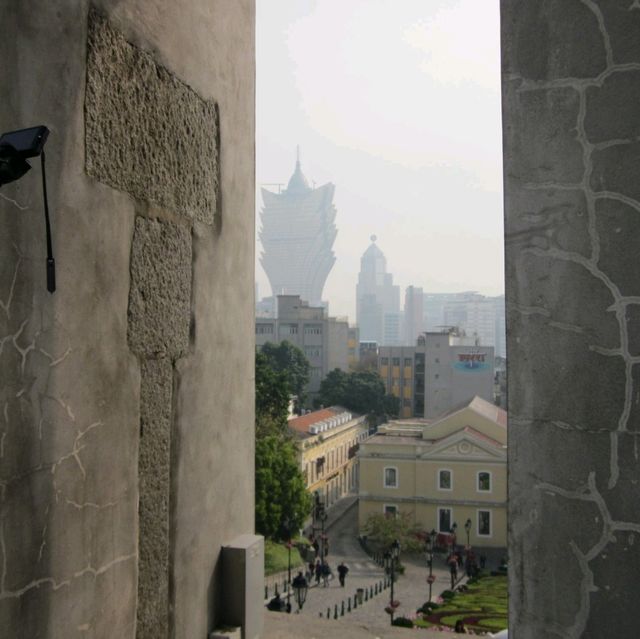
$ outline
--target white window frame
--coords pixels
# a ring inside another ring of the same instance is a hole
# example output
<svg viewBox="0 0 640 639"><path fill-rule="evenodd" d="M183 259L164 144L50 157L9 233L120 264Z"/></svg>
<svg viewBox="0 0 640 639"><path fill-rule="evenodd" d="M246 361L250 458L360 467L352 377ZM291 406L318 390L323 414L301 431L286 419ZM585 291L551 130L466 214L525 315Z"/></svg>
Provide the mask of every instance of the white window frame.
<svg viewBox="0 0 640 639"><path fill-rule="evenodd" d="M383 504L383 515L388 516L392 514L387 512L387 508L394 509L394 513L393 514L394 518L397 518L399 514L399 509L397 505L395 504L385 504L387 503Z"/></svg>
<svg viewBox="0 0 640 639"><path fill-rule="evenodd" d="M491 509L482 508L484 509L477 509L476 514L476 529L478 537L487 538L491 538L493 535L493 513ZM480 532L480 512L489 512L489 534L484 534Z"/></svg>
<svg viewBox="0 0 640 639"><path fill-rule="evenodd" d="M449 511L450 515L450 526L452 526L454 521L453 512L453 508L449 507L437 507L437 516L438 532L442 534L450 534L451 530L444 531L440 529L440 522L441 518L440 515L441 511Z"/></svg>
<svg viewBox="0 0 640 639"><path fill-rule="evenodd" d="M448 468L438 468L436 476L436 484L438 490L443 491L449 492L453 491L454 482L454 478L453 471ZM445 471L450 473L450 488L442 488L440 480L440 473Z"/></svg>
<svg viewBox="0 0 640 639"><path fill-rule="evenodd" d="M385 466L383 470L383 488L396 489L399 487L399 475L398 468L394 466ZM386 479L387 481L386 472L388 470L395 470L395 485L388 485Z"/></svg>
<svg viewBox="0 0 640 639"><path fill-rule="evenodd" d="M476 491L483 494L492 493L493 489L493 479L492 472L487 470L481 470L477 471L476 478ZM480 474L482 474L485 473L489 475L489 489L487 490L480 488Z"/></svg>

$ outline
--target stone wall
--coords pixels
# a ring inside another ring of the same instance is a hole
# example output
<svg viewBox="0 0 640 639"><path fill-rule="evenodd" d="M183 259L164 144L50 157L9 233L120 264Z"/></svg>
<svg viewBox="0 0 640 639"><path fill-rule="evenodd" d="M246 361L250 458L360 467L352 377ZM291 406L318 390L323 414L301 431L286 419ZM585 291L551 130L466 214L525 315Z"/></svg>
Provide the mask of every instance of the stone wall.
<svg viewBox="0 0 640 639"><path fill-rule="evenodd" d="M506 249L506 282L509 385L510 631L516 639L630 637L638 635L634 612L640 571L639 446L639 398L638 319L640 315L640 190L638 176L640 168L640 3L636 0L502 0L502 39Z"/></svg>
<svg viewBox="0 0 640 639"><path fill-rule="evenodd" d="M40 167L0 190L0 627L13 638L123 637L204 637L220 620L220 547L238 534L253 531L253 319L254 171L254 0L196 0L158 5L156 0L36 1L0 7L2 61L0 119L3 131L44 123L52 130L46 146L48 184L59 290L49 296L45 284L45 250Z"/></svg>

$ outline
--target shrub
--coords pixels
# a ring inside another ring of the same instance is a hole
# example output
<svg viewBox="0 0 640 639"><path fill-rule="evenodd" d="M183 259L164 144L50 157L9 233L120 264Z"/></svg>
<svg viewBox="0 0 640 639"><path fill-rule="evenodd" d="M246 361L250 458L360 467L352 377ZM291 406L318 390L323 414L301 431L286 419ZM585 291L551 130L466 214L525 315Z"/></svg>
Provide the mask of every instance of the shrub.
<svg viewBox="0 0 640 639"><path fill-rule="evenodd" d="M417 610L417 612L422 613L428 615L432 613L435 610L439 608L439 604L438 604L434 602L425 602L422 607Z"/></svg>
<svg viewBox="0 0 640 639"><path fill-rule="evenodd" d="M451 600L455 595L455 593L451 590L446 590L441 593L441 598L445 601Z"/></svg>
<svg viewBox="0 0 640 639"><path fill-rule="evenodd" d="M395 619L394 619L391 625L409 628L412 628L414 624L412 620L408 618L404 617L399 617Z"/></svg>

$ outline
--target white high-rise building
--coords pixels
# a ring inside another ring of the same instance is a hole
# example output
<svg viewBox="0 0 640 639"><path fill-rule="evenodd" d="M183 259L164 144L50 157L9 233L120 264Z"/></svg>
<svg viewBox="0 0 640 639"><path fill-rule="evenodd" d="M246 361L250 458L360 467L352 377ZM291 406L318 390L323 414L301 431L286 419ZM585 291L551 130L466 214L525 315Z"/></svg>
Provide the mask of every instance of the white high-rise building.
<svg viewBox="0 0 640 639"><path fill-rule="evenodd" d="M361 341L376 342L380 345L387 343L396 344L402 343L402 317L400 313L400 287L393 284L393 277L386 269L386 258L376 243L377 238L374 234L371 238L371 244L363 254L361 260L361 267L356 288L356 312Z"/></svg>

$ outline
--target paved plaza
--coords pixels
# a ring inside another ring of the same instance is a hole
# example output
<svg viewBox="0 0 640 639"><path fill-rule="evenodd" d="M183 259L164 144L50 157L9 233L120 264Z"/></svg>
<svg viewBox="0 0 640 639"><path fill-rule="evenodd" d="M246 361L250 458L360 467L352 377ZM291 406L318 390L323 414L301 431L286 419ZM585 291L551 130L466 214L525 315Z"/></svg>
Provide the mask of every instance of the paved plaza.
<svg viewBox="0 0 640 639"><path fill-rule="evenodd" d="M326 587L313 585L309 590L307 600L301 613L303 617L321 617L326 620L328 609L333 623L336 605L340 617L343 601L345 609L345 621L360 623L389 624L389 617L385 610L390 598L390 588L386 588L354 609L353 600L358 588L370 590L385 579L384 570L364 552L357 539L357 499L348 497L336 509L328 523L327 532L330 543L329 564L335 576ZM404 557L400 558L405 568L405 575L398 576L394 588L394 599L400 601L396 616L413 615L419 607L428 600L427 567L425 557ZM450 585L449 572L442 558L435 555L433 573L436 578L432 594L434 599ZM337 578L337 566L342 560L349 568L345 588L341 587ZM350 597L352 612L347 612Z"/></svg>

